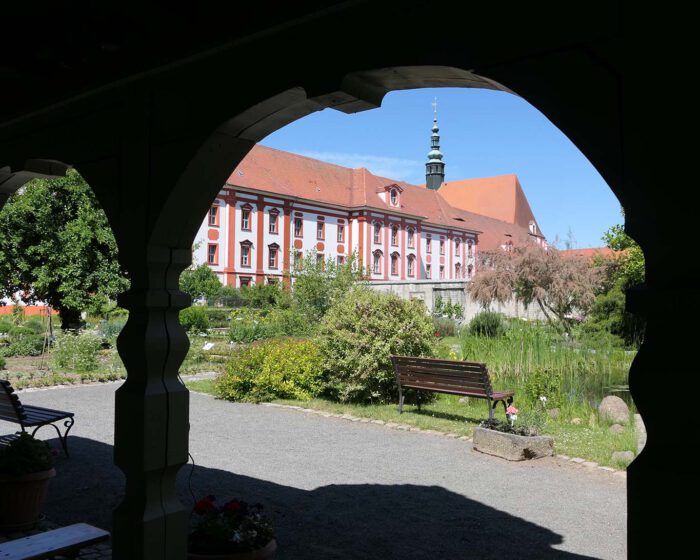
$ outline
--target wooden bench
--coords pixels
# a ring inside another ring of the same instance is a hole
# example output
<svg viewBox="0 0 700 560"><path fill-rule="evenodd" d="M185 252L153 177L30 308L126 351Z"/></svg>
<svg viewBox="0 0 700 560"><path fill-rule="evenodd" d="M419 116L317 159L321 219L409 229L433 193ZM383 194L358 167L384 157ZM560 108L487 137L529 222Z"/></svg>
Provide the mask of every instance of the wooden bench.
<svg viewBox="0 0 700 560"><path fill-rule="evenodd" d="M81 549L108 540L110 535L107 531L82 523L72 525L6 542L0 544L0 560L47 560L59 555L75 559Z"/></svg>
<svg viewBox="0 0 700 560"><path fill-rule="evenodd" d="M513 401L514 392L494 392L489 377L487 366L481 363L402 356L391 356L399 390L399 412L402 412L404 398L403 389L408 388L419 390L460 395L471 397L486 399L489 407L489 419L492 419L495 408L500 401L506 409Z"/></svg>
<svg viewBox="0 0 700 560"><path fill-rule="evenodd" d="M31 434L33 436L42 426L51 425L56 431L66 456L69 456L67 446L67 436L74 422L74 413L28 405L23 405L9 382L5 380L0 380L0 419L19 424L23 433L28 428L34 428ZM0 445L8 443L15 436L2 436L0 440ZM63 435L55 423L64 420L65 432Z"/></svg>

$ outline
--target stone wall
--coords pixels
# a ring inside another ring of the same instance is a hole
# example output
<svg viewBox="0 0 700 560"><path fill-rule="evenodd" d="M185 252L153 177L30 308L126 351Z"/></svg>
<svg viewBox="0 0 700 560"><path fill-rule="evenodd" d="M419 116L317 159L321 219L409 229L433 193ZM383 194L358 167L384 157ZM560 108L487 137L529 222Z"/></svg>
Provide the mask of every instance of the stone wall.
<svg viewBox="0 0 700 560"><path fill-rule="evenodd" d="M437 296L441 296L443 301L453 303L459 303L465 311L463 320L468 321L483 309L465 292L468 282L464 281L457 282L453 281L417 281L412 283L395 281L374 281L369 283L370 287L378 291L394 293L405 299L420 299L424 301L428 309L432 311ZM541 311L536 305L524 306L512 300L504 304L493 303L490 307L491 311L496 311L510 317L517 317L529 320L544 320L545 318Z"/></svg>

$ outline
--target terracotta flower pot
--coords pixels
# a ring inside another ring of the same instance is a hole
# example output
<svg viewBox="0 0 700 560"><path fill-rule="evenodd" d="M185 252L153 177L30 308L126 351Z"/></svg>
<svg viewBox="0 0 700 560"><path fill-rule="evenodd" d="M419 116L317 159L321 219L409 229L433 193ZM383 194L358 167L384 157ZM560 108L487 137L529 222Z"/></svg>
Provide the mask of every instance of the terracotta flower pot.
<svg viewBox="0 0 700 560"><path fill-rule="evenodd" d="M256 550L243 552L223 554L204 554L188 553L188 560L268 560L274 558L277 548L276 540L272 539L263 547Z"/></svg>
<svg viewBox="0 0 700 560"><path fill-rule="evenodd" d="M53 467L49 470L15 477L0 474L0 528L0 532L21 531L32 527L39 519L45 500L50 479L57 473Z"/></svg>

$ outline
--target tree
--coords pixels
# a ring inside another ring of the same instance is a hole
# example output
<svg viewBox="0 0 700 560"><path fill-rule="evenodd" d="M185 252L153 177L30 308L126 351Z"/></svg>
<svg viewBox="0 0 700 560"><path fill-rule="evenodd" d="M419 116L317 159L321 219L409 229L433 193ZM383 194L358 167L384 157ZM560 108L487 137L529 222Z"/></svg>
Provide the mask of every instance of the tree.
<svg viewBox="0 0 700 560"><path fill-rule="evenodd" d="M607 247L620 253L615 258L615 267L612 272L615 281L620 281L624 289L643 283L645 276L645 266L644 255L639 245L630 237L625 233L623 225L618 224L613 226L605 232L602 238Z"/></svg>
<svg viewBox="0 0 700 560"><path fill-rule="evenodd" d="M187 269L183 271L180 277L180 289L184 292L190 295L193 301L204 299L213 299L221 292L222 285L217 274L206 264L202 264L194 268Z"/></svg>
<svg viewBox="0 0 700 560"><path fill-rule="evenodd" d="M354 285L365 279L365 275L356 255L349 256L345 264L338 265L331 257L326 260L316 260L316 254L311 250L296 268L293 273L293 299L295 304L310 317L320 319L326 312L334 299L344 295Z"/></svg>
<svg viewBox="0 0 700 560"><path fill-rule="evenodd" d="M508 251L499 250L481 253L481 262L477 274L468 289L471 296L486 308L494 300L503 303L513 298L525 305L536 303L550 323L570 333L575 312L586 312L594 302L597 288L600 283L599 270L584 259L563 258L558 250L552 247L545 249L535 245L528 245Z"/></svg>
<svg viewBox="0 0 700 560"><path fill-rule="evenodd" d="M70 170L65 177L53 179L35 179L10 197L0 214L0 296L11 297L16 294L27 304L44 301L59 312L64 330L79 324L81 311L97 312L119 293L128 288L129 283L117 260L117 246L109 224L90 187L76 171Z"/></svg>

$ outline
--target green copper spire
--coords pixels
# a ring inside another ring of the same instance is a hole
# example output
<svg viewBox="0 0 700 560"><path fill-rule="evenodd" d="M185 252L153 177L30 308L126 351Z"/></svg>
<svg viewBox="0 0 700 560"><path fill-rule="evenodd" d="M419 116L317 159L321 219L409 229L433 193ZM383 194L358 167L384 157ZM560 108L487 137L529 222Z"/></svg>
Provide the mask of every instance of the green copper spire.
<svg viewBox="0 0 700 560"><path fill-rule="evenodd" d="M439 146L440 137L439 134L439 129L437 121L437 98L433 101L434 117L431 138L431 149L428 155L428 160L426 164L426 186L430 189L437 190L444 181L445 173L445 164L442 160L443 156Z"/></svg>

